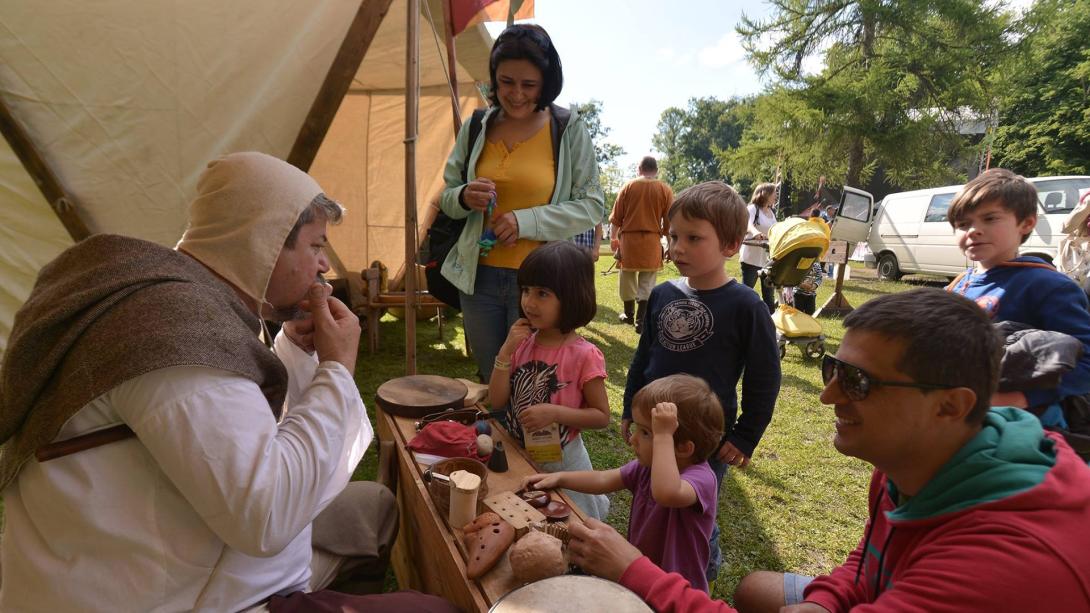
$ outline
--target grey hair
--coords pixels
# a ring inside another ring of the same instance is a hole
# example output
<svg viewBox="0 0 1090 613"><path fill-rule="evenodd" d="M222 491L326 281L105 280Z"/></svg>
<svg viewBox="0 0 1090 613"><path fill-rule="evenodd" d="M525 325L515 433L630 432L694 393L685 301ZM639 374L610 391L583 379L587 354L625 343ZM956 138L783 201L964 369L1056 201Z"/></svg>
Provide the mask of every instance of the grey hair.
<svg viewBox="0 0 1090 613"><path fill-rule="evenodd" d="M320 216L329 224L338 224L343 219L344 209L341 205L329 198L323 193L319 193L301 214L285 239L284 248L293 250L301 228L310 223Z"/></svg>

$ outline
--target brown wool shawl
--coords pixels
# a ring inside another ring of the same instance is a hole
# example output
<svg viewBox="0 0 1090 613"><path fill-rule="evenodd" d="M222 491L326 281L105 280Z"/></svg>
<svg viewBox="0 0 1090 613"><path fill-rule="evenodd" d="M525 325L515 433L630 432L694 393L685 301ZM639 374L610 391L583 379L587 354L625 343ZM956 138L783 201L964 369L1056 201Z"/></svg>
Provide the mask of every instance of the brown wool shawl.
<svg viewBox="0 0 1090 613"><path fill-rule="evenodd" d="M9 484L38 448L54 439L63 425L86 404L125 381L159 369L183 365L201 365L236 373L257 383L270 404L272 420L277 418L286 395L287 371L278 358L257 338L260 324L231 288L193 258L148 241L114 235L95 235L71 247L43 269L26 304L18 311L0 375L0 491Z"/></svg>

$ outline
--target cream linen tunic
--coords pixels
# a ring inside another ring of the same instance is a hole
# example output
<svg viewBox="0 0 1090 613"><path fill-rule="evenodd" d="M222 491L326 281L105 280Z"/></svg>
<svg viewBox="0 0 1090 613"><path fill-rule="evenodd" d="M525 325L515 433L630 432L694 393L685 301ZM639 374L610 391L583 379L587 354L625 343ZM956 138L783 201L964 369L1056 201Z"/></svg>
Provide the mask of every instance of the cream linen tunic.
<svg viewBox="0 0 1090 613"><path fill-rule="evenodd" d="M374 435L352 376L339 362L322 362L300 350L281 334L277 337L274 350L289 369L289 386L284 419L277 425L257 384L243 377L209 367L183 366L158 370L126 382L83 407L61 430L58 441L125 421L139 436L43 463L31 460L3 493L5 522L2 546L3 583L0 587L0 611L229 611L247 608L270 596L306 589L310 575L312 519L343 489Z"/></svg>

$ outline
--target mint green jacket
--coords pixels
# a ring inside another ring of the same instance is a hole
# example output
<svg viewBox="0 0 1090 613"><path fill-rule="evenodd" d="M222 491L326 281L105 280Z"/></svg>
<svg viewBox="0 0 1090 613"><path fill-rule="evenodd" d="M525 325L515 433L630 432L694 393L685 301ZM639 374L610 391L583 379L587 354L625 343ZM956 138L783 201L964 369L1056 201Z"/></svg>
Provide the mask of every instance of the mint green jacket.
<svg viewBox="0 0 1090 613"><path fill-rule="evenodd" d="M543 241L566 240L601 223L605 214L604 195L601 187L593 143L586 126L576 111L572 110L570 119L560 138L555 187L550 202L514 211L519 230L519 238ZM453 219L466 218L466 223L457 243L444 262L440 273L465 294L473 294L479 255L478 241L483 229L484 213L463 208L457 199L465 184L461 175L464 166L469 183L475 179L475 169L486 138L488 122L498 108L488 109L483 118L483 127L475 143L469 143L468 121L462 125L444 171L445 188L440 199L440 209Z"/></svg>

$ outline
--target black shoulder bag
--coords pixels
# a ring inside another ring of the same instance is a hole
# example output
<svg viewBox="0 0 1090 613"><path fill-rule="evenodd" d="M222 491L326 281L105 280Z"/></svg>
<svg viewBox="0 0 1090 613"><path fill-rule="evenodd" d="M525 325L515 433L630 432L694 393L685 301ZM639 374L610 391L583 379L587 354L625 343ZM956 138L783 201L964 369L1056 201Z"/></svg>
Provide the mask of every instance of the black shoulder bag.
<svg viewBox="0 0 1090 613"><path fill-rule="evenodd" d="M425 274L429 293L453 308L460 310L459 290L441 274L441 268L447 256L458 240L465 226L466 218L454 219L440 210L427 232L418 254L418 262L425 267ZM485 111L482 109L473 111L469 127L469 147L471 150L481 131L483 118ZM463 165L462 174L463 183L467 183L467 168Z"/></svg>

